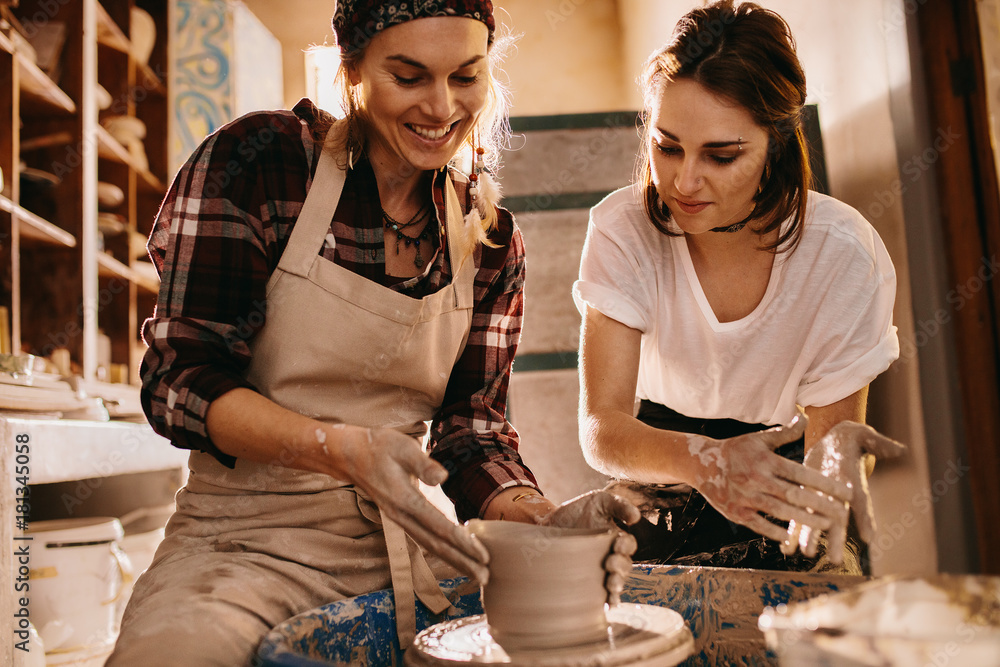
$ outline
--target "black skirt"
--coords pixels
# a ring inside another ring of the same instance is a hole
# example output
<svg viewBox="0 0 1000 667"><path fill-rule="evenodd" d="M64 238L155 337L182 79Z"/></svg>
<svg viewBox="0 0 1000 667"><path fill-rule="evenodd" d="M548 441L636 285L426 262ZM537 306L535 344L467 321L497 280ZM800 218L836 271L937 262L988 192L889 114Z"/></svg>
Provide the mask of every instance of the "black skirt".
<svg viewBox="0 0 1000 667"><path fill-rule="evenodd" d="M782 554L779 543L727 519L710 505L702 494L686 486L646 485L625 481L614 481L606 489L629 499L639 507L643 519L627 529L637 538L638 548L634 556L635 562L790 571L818 571L865 575L867 558L851 519L843 563L838 566L832 565L826 556L825 536L821 538L816 558L808 558L797 552L789 557ZM704 435L714 439L723 439L767 429L766 425L745 423L730 419L711 420L690 418L660 404L643 399L637 417L644 423L659 429ZM803 462L804 438L775 449L777 454L798 462ZM788 523L765 517L784 529Z"/></svg>

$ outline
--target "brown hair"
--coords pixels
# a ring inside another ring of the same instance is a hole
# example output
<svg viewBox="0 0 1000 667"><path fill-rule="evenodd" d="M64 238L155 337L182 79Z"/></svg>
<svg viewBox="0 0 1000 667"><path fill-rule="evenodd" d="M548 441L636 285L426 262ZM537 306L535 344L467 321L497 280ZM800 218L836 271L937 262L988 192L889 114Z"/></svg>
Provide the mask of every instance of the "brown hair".
<svg viewBox="0 0 1000 667"><path fill-rule="evenodd" d="M721 0L706 7L692 10L677 22L671 41L647 60L639 81L644 100L644 121L647 120L658 90L663 83L680 79L691 80L746 109L769 136L768 154L754 209L750 216L766 224L753 230L761 236L777 229L786 218L792 217L792 224L767 251L776 252L794 249L800 239L812 177L802 121L802 112L806 97L805 76L795 51L795 44L787 23L778 14L747 1L734 8L733 0ZM660 200L652 180L650 157L649 127L643 122L643 137L637 167L637 178L647 216L662 233L674 235L667 227L669 213Z"/></svg>

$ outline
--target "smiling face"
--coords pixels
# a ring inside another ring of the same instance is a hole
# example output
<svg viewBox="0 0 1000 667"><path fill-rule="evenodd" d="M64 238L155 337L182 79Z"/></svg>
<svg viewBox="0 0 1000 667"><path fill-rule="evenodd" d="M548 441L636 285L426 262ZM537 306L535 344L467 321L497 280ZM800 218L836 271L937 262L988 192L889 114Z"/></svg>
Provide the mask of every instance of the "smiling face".
<svg viewBox="0 0 1000 667"><path fill-rule="evenodd" d="M757 124L746 109L714 94L698 82L688 79L679 79L661 84L649 106L649 145L652 179L660 199L669 210L673 221L687 234L698 234L739 222L752 212L768 152L768 136L765 129Z"/></svg>
<svg viewBox="0 0 1000 667"><path fill-rule="evenodd" d="M388 28L376 35L366 49L362 61L350 69L351 84L361 84L363 104L370 128L369 157L374 165L407 171L412 168L421 171L441 168L456 154L471 131L485 103L488 90L488 28L480 21L462 17L434 17L414 20Z"/></svg>

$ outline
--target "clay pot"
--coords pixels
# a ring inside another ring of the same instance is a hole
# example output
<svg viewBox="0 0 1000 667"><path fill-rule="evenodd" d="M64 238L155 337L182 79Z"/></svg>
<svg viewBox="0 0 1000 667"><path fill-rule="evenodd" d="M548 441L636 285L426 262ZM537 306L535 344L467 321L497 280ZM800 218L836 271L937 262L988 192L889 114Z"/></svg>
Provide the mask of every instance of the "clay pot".
<svg viewBox="0 0 1000 667"><path fill-rule="evenodd" d="M607 639L608 625L605 614L606 595L604 561L610 551L614 534L609 530L554 528L515 522L472 520L467 523L470 532L483 543L490 555L490 579L482 591L483 605L493 639L507 651L572 646Z"/></svg>
<svg viewBox="0 0 1000 667"><path fill-rule="evenodd" d="M132 7L130 14L130 35L133 48L133 56L143 65L147 65L156 40L156 25L154 20L148 12L138 7Z"/></svg>
<svg viewBox="0 0 1000 667"><path fill-rule="evenodd" d="M94 91L96 101L99 110L105 110L111 107L114 101L110 93L101 84L96 84Z"/></svg>
<svg viewBox="0 0 1000 667"><path fill-rule="evenodd" d="M120 187L113 183L99 181L97 185L97 195L99 205L104 208L115 208L121 205L125 200L125 193Z"/></svg>
<svg viewBox="0 0 1000 667"><path fill-rule="evenodd" d="M147 130L146 126L142 120L133 116L123 115L116 115L112 116L108 116L101 120L101 123L112 137L118 141L125 147L134 140L143 140L146 136Z"/></svg>

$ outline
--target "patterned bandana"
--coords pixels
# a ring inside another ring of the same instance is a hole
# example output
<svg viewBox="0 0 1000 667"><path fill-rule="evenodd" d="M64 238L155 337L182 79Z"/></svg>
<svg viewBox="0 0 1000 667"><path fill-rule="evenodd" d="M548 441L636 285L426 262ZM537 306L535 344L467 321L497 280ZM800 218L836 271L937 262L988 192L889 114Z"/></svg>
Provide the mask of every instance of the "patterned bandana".
<svg viewBox="0 0 1000 667"><path fill-rule="evenodd" d="M332 23L342 54L352 54L365 48L375 35L386 28L418 18L445 16L467 17L480 21L486 25L489 31L489 41L492 42L495 25L493 14L493 4L491 0L338 0Z"/></svg>

